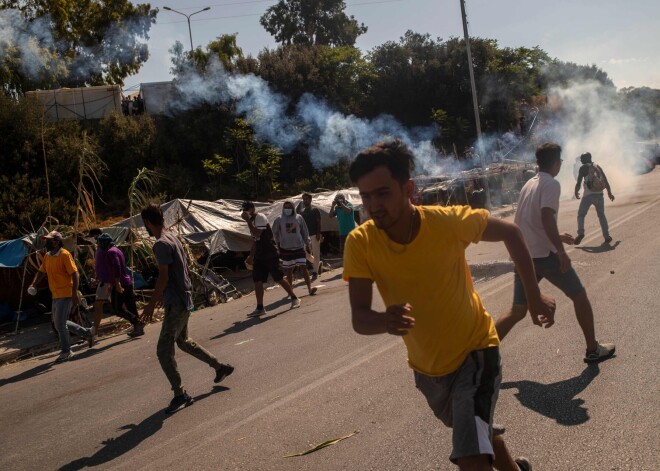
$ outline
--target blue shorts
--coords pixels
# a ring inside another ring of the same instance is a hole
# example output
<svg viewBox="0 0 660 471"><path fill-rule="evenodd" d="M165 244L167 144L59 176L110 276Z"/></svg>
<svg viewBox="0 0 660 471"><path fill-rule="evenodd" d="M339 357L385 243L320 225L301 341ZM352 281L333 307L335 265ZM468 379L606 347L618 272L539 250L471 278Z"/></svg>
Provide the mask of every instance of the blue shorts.
<svg viewBox="0 0 660 471"><path fill-rule="evenodd" d="M562 273L560 268L561 264L558 255L552 252L549 256L542 258L533 258L537 281L539 281L545 278L571 299L585 289L584 288L575 270L571 267L566 273ZM514 292L513 305L527 305L526 297L523 285L517 270L514 273Z"/></svg>

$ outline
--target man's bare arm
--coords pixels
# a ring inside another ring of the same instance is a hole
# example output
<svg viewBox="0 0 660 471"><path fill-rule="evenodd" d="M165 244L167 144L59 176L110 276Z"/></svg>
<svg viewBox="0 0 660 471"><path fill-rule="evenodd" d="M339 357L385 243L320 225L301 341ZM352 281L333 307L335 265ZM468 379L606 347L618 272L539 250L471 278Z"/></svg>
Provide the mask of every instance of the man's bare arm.
<svg viewBox="0 0 660 471"><path fill-rule="evenodd" d="M373 335L387 333L399 336L406 335L409 330L413 328L415 323L414 318L408 315L413 310L409 304L388 306L386 312L378 312L372 309L373 285L372 280L364 278L349 278L349 298L351 306L353 327L356 332L363 335Z"/></svg>

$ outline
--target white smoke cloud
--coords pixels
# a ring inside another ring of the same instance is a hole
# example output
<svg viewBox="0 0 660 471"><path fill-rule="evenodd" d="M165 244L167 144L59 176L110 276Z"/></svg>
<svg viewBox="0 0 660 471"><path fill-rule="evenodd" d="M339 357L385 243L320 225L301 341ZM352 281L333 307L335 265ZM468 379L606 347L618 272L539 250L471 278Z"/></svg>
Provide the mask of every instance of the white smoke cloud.
<svg viewBox="0 0 660 471"><path fill-rule="evenodd" d="M10 57L16 57L21 73L31 80L37 82L56 83L70 77L80 77L84 80L91 74L98 74L107 71L106 64L114 62L128 63L136 59L146 60L148 56L148 49L146 44L139 41L138 36L148 18L131 18L112 23L104 32L104 37L99 46L92 48L79 47L73 60L65 58L60 52L67 49L67 45L56 40L53 35L50 17L46 16L27 21L17 9L0 9L0 57L6 60Z"/></svg>

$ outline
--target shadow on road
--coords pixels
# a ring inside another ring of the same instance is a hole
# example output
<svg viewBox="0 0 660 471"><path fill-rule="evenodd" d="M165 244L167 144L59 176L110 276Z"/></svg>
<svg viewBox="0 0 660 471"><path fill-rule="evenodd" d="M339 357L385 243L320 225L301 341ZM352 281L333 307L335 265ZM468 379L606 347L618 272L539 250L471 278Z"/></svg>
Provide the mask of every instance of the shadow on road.
<svg viewBox="0 0 660 471"><path fill-rule="evenodd" d="M569 426L582 424L589 420L588 409L583 406L585 400L575 397L584 390L599 373L599 368L597 364L589 364L580 375L570 379L549 384L543 384L527 380L503 383L500 389L508 389L517 388L518 392L514 394L522 405L538 413L554 420L559 424Z"/></svg>
<svg viewBox="0 0 660 471"><path fill-rule="evenodd" d="M35 367L10 378L0 379L0 387L4 386L4 385L29 379L51 371L55 365L53 360L49 362L41 364ZM104 351L119 345L136 340L136 339L127 338L116 342L108 343L100 347L96 346L91 349L85 349L81 351L77 349L74 353L74 357L72 361L78 361L98 354Z"/></svg>
<svg viewBox="0 0 660 471"><path fill-rule="evenodd" d="M619 240L614 243L615 244L604 243L598 246L576 246L575 248L583 251L589 253L602 253L615 250L618 245L622 242Z"/></svg>
<svg viewBox="0 0 660 471"><path fill-rule="evenodd" d="M269 314L247 318L246 320L235 322L229 327L217 335L210 338L210 340L218 339L228 335L242 332L255 325L261 324L289 311L287 310L268 315ZM271 305L267 306L267 309L272 309L273 305L272 303ZM285 304L289 303L288 299Z"/></svg>
<svg viewBox="0 0 660 471"><path fill-rule="evenodd" d="M169 417L162 409L156 412L138 424L128 424L119 428L118 430L126 430L126 433L114 438L110 438L102 442L103 447L90 457L83 457L61 467L59 471L70 471L79 470L88 467L101 465L109 462L132 450L139 445L142 441L158 432L161 428L165 419ZM194 401L199 401L213 394L230 389L223 386L214 386L212 390L206 393L194 397Z"/></svg>
<svg viewBox="0 0 660 471"><path fill-rule="evenodd" d="M4 385L21 381L44 374L54 370L52 370L53 362L41 364L31 369L25 371L15 376L8 378L0 379L0 387L4 386Z"/></svg>

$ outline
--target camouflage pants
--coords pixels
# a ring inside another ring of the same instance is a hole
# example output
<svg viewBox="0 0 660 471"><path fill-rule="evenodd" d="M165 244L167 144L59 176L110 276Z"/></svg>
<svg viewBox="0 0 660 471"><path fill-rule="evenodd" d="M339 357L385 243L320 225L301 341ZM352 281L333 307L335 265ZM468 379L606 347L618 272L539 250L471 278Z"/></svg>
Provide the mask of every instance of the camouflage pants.
<svg viewBox="0 0 660 471"><path fill-rule="evenodd" d="M183 351L206 363L213 368L217 368L221 365L212 354L188 337L188 323L190 312L182 305L167 305L165 308L165 314L157 347L157 355L162 368L170 383L175 396L180 395L184 393L181 377L178 370L175 358L175 343Z"/></svg>

